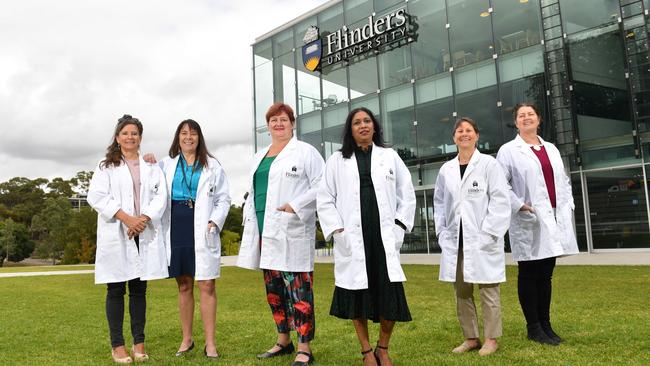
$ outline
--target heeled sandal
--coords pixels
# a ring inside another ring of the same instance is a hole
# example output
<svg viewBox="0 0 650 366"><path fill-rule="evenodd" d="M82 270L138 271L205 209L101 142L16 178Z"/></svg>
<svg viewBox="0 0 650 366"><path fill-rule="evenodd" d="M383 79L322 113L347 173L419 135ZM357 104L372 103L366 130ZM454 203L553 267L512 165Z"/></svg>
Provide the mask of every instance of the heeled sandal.
<svg viewBox="0 0 650 366"><path fill-rule="evenodd" d="M377 352L380 349L387 351L388 350L388 346L382 346L377 343L376 346L375 350L373 353L377 361L378 365L382 366L381 365L381 363L380 358Z"/></svg>
<svg viewBox="0 0 650 366"><path fill-rule="evenodd" d="M372 352L372 354L375 358L378 364L379 364L379 361L376 354L374 353L372 348L369 349L364 351L361 351L362 356L362 360L366 361L365 360L366 356L370 353Z"/></svg>

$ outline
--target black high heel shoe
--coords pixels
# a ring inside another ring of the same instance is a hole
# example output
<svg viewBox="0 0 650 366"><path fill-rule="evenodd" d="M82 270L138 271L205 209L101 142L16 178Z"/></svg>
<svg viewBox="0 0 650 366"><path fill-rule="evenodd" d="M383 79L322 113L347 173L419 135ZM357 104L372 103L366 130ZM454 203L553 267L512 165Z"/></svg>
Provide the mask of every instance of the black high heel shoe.
<svg viewBox="0 0 650 366"><path fill-rule="evenodd" d="M178 351L175 353L175 357L181 357L183 356L194 348L195 345L193 339L192 342L188 348L184 350L180 351Z"/></svg>
<svg viewBox="0 0 650 366"><path fill-rule="evenodd" d="M365 358L366 358L368 354L372 352L372 356L374 357L378 365L379 363L379 359L376 354L377 353L374 353L372 348L369 349L364 351L361 351L362 357L363 355L362 360L366 361L365 360Z"/></svg>
<svg viewBox="0 0 650 366"><path fill-rule="evenodd" d="M275 352L265 352L256 356L259 359L264 359L293 353L294 349L295 349L293 344L291 341L289 344L285 345L284 346L276 342L276 346L280 347L280 350L279 350Z"/></svg>
<svg viewBox="0 0 650 366"><path fill-rule="evenodd" d="M388 346L382 346L378 344L377 342L375 351L373 353L377 361L378 365L382 366L381 365L381 363L380 358L377 352L380 349L388 351Z"/></svg>

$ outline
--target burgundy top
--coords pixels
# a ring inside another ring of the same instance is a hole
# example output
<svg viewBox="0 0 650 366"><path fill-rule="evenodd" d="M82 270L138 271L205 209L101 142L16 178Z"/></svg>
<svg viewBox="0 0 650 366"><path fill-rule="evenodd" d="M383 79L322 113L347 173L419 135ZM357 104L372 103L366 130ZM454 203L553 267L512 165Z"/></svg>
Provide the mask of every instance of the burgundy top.
<svg viewBox="0 0 650 366"><path fill-rule="evenodd" d="M546 185L549 199L552 207L555 208L556 206L556 194L554 180L553 169L550 160L546 151L543 145L539 146L531 146L531 149L540 161L544 178ZM538 150L535 148L537 147L541 148Z"/></svg>

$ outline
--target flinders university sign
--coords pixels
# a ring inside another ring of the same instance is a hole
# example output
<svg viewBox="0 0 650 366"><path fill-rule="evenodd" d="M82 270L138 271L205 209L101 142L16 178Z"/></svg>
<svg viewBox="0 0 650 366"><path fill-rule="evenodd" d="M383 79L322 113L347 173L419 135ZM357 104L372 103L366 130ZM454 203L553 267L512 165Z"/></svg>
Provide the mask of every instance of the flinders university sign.
<svg viewBox="0 0 650 366"><path fill-rule="evenodd" d="M403 8L378 18L373 14L368 17L365 25L352 29L345 26L331 33L319 34L318 28L313 26L309 27L303 39L305 44L302 48L302 57L304 65L310 71L322 71L331 66L341 62L349 63L359 59L371 53L378 53L397 48L417 40L417 24L414 17L410 16Z"/></svg>

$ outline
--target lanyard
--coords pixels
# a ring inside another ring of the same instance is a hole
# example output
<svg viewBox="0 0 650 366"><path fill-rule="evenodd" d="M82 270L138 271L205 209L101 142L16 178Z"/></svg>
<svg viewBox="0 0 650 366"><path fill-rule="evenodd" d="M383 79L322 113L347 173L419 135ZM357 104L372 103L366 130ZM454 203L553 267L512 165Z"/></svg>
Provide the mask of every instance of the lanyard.
<svg viewBox="0 0 650 366"><path fill-rule="evenodd" d="M191 173L189 183L186 176L186 168L188 167L187 163L181 153L181 169L183 176L183 187L186 187L188 191L188 196L187 203L190 208L193 208L194 201L192 198L192 189L193 177L197 167L197 162L196 158L195 161L191 167L192 172Z"/></svg>

